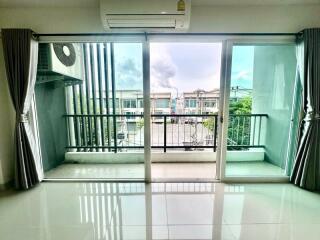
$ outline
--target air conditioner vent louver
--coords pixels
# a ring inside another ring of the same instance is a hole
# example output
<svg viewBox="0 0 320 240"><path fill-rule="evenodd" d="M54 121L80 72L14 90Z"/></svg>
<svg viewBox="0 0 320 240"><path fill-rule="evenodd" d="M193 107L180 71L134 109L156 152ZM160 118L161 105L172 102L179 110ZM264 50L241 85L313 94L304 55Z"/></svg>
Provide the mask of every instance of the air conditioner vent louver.
<svg viewBox="0 0 320 240"><path fill-rule="evenodd" d="M144 16L138 15L141 17L137 18L131 18L117 19L107 18L107 22L110 28L175 28L176 26L176 22L175 18L156 18L148 19L145 14Z"/></svg>
<svg viewBox="0 0 320 240"><path fill-rule="evenodd" d="M40 70L44 70L48 69L50 64L49 63L49 59L48 55L49 49L48 44L39 44L39 48L38 63L38 69Z"/></svg>

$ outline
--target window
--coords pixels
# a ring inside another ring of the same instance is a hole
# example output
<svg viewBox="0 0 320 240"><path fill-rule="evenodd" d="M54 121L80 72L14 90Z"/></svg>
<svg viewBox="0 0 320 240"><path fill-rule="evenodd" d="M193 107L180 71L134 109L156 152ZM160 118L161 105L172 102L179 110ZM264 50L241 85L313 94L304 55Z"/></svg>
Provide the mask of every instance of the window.
<svg viewBox="0 0 320 240"><path fill-rule="evenodd" d="M216 106L216 102L212 100L210 101L204 101L204 107L212 108Z"/></svg>
<svg viewBox="0 0 320 240"><path fill-rule="evenodd" d="M155 103L156 108L169 108L169 101L171 100L167 99L157 99L156 98Z"/></svg>
<svg viewBox="0 0 320 240"><path fill-rule="evenodd" d="M138 99L138 108L143 108L144 106L144 104L143 99Z"/></svg>
<svg viewBox="0 0 320 240"><path fill-rule="evenodd" d="M188 108L196 108L197 104L197 103L196 99L186 99L185 102L185 107Z"/></svg>
<svg viewBox="0 0 320 240"><path fill-rule="evenodd" d="M127 99L123 100L123 108L136 108L136 100L134 99Z"/></svg>

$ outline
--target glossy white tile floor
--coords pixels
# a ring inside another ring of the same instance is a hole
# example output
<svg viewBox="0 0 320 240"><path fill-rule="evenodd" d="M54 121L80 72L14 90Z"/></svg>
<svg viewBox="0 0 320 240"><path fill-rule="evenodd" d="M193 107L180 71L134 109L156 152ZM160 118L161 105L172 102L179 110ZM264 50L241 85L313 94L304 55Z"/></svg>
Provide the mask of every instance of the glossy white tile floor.
<svg viewBox="0 0 320 240"><path fill-rule="evenodd" d="M226 167L226 176L284 176L285 174L285 170L277 166L265 161L253 161L251 162L227 162Z"/></svg>
<svg viewBox="0 0 320 240"><path fill-rule="evenodd" d="M16 192L12 191L0 193L0 235L1 240L94 240L109 240L194 239L269 240L320 240L320 195L302 190L289 184L268 184L228 185L217 183L156 183L148 186L143 183L42 183L41 185L27 192Z"/></svg>
<svg viewBox="0 0 320 240"><path fill-rule="evenodd" d="M62 164L58 166L58 167L46 172L45 175L46 178L74 178L78 179L87 178L93 178L99 179L103 178L116 179L144 179L144 164Z"/></svg>
<svg viewBox="0 0 320 240"><path fill-rule="evenodd" d="M95 178L99 179L103 178L108 179L144 179L144 164L63 164L45 173L46 178ZM152 163L152 179L192 179L196 180L205 179L215 179L216 173L216 167L215 163ZM282 176L284 173L282 169L267 162L235 162L227 163L226 170L227 176Z"/></svg>
<svg viewBox="0 0 320 240"><path fill-rule="evenodd" d="M108 179L144 179L144 164L63 164L45 173L46 178L76 178L80 179L85 178L92 178L99 179L103 178ZM215 163L152 163L152 177L155 179L189 179L191 178L195 180L202 179L215 179L216 171Z"/></svg>

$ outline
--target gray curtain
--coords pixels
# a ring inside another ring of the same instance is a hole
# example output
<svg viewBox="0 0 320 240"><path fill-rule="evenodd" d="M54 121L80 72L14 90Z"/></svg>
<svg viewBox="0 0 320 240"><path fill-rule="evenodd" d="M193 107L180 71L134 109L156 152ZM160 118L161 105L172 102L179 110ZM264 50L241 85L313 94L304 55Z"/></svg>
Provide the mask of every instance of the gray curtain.
<svg viewBox="0 0 320 240"><path fill-rule="evenodd" d="M314 191L315 190L320 190L320 29L307 29L302 32L302 35L298 37L297 42L298 77L301 82L303 90L302 104L304 116L300 126L299 139L298 148L292 173L291 178L291 182L303 188Z"/></svg>
<svg viewBox="0 0 320 240"><path fill-rule="evenodd" d="M34 91L34 87L36 79L38 51L38 42L33 39L33 32L28 29L2 29L2 38L6 70L9 88L11 96L16 113L15 138L15 186L19 189L29 189L41 181L40 169L38 168L38 164L40 161L40 154L29 121L29 112Z"/></svg>

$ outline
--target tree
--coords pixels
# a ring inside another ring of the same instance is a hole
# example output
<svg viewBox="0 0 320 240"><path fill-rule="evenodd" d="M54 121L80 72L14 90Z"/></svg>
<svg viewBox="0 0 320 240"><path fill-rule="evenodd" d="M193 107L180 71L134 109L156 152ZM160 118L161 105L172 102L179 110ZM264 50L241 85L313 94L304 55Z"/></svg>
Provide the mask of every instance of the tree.
<svg viewBox="0 0 320 240"><path fill-rule="evenodd" d="M138 129L142 129L140 128L144 127L144 119L142 118L137 121L137 125L136 125Z"/></svg>
<svg viewBox="0 0 320 240"><path fill-rule="evenodd" d="M252 99L250 96L246 96L246 97L239 99L241 100L236 101L232 101L229 106L229 113L232 114L251 114L252 108Z"/></svg>
<svg viewBox="0 0 320 240"><path fill-rule="evenodd" d="M229 106L229 112L228 139L228 145L229 145L228 149L239 150L248 149L245 147L237 147L240 145L250 145L251 123L251 117L250 115L252 111L252 97L248 96L236 101L231 102ZM250 116L245 116L247 114Z"/></svg>
<svg viewBox="0 0 320 240"><path fill-rule="evenodd" d="M209 130L209 131L213 131L215 126L215 118L213 117L209 117L209 118L204 120L203 125L203 126Z"/></svg>

